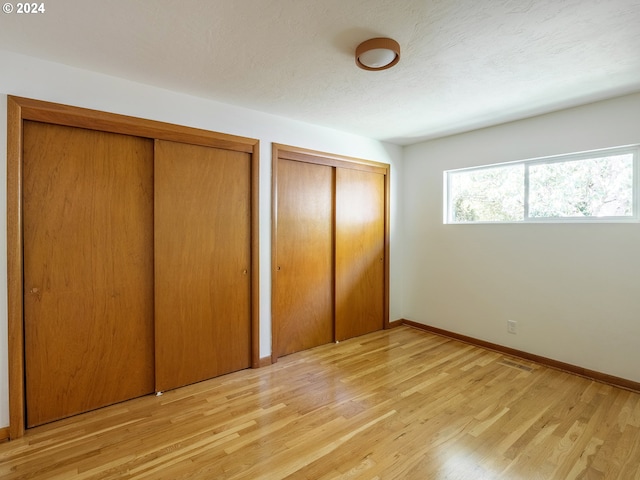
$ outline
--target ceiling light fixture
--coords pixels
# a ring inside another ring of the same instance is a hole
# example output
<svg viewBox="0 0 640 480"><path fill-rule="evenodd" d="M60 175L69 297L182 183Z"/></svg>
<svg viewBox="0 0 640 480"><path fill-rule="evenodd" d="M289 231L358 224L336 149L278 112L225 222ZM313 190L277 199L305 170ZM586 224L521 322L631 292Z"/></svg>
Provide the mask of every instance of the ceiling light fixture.
<svg viewBox="0 0 640 480"><path fill-rule="evenodd" d="M400 46L395 40L388 38L374 38L363 42L356 48L355 57L357 66L365 70L374 71L387 69L398 63L400 58Z"/></svg>

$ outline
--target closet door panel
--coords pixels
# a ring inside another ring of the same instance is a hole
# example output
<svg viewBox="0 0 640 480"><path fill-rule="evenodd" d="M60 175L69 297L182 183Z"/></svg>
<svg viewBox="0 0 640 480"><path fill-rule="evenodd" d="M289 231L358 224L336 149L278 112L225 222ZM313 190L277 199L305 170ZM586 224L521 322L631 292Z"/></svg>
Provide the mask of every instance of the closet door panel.
<svg viewBox="0 0 640 480"><path fill-rule="evenodd" d="M155 254L156 390L163 391L250 367L251 328L250 239L250 194L251 158L249 154L207 147L157 140L155 155Z"/></svg>
<svg viewBox="0 0 640 480"><path fill-rule="evenodd" d="M342 340L379 330L384 327L384 288L385 188L385 176L380 174L356 169L336 168L336 175L336 340Z"/></svg>
<svg viewBox="0 0 640 480"><path fill-rule="evenodd" d="M154 385L153 358L153 142L141 138L56 125L24 121L23 197L25 373L27 426L33 426L153 392Z"/></svg>
<svg viewBox="0 0 640 480"><path fill-rule="evenodd" d="M277 186L277 245L276 250L274 310L274 353L280 356L333 342L333 169L329 166L279 159L277 166L278 179Z"/></svg>

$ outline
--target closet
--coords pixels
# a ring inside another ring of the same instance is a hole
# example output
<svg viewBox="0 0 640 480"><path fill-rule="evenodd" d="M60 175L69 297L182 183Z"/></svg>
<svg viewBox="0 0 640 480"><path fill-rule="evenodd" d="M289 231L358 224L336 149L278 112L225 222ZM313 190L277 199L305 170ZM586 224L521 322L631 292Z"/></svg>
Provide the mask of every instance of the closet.
<svg viewBox="0 0 640 480"><path fill-rule="evenodd" d="M389 165L276 144L273 148L272 287L273 362L280 356L376 331L388 326L388 217Z"/></svg>
<svg viewBox="0 0 640 480"><path fill-rule="evenodd" d="M150 393L172 389L258 364L257 346L257 146L256 140L9 96L8 215L9 326L11 438L20 437L24 429Z"/></svg>
<svg viewBox="0 0 640 480"><path fill-rule="evenodd" d="M277 162L277 187L273 190L277 201L276 232L276 251L274 279L273 324L274 355L281 356L331 342L334 338L333 321L333 280L334 276L333 257L333 193L334 173L331 166L290 160L279 158Z"/></svg>
<svg viewBox="0 0 640 480"><path fill-rule="evenodd" d="M246 368L250 365L250 333L251 289L249 273L251 256L250 247L251 232L250 211L250 157L248 153L156 140L155 159L155 286L156 390L163 391Z"/></svg>
<svg viewBox="0 0 640 480"><path fill-rule="evenodd" d="M151 248L153 221L153 143L147 139L44 123L26 121L24 125L23 203L24 233L24 311L27 412L28 426L33 426L151 392L154 388L153 357L153 252Z"/></svg>
<svg viewBox="0 0 640 480"><path fill-rule="evenodd" d="M388 175L373 171L344 167L336 167L335 210L335 338L340 341L382 329L385 324L385 246L385 180Z"/></svg>

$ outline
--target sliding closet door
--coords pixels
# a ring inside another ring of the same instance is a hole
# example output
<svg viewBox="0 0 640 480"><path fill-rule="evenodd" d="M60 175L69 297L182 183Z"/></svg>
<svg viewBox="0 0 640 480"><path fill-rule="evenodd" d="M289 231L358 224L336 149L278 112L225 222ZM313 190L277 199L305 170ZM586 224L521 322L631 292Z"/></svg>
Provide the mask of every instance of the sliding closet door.
<svg viewBox="0 0 640 480"><path fill-rule="evenodd" d="M277 242L274 290L274 353L280 356L333 342L333 168L325 165L278 159L277 168Z"/></svg>
<svg viewBox="0 0 640 480"><path fill-rule="evenodd" d="M336 340L342 340L379 330L384 327L385 243L385 179L384 175L368 171L345 168L336 168Z"/></svg>
<svg viewBox="0 0 640 480"><path fill-rule="evenodd" d="M156 327L156 390L163 391L249 367L250 363L251 329L250 238L251 228L250 194L251 156L246 153L157 140L155 154L155 301Z"/></svg>
<svg viewBox="0 0 640 480"><path fill-rule="evenodd" d="M25 121L23 165L24 311L26 422L30 427L152 392L154 387L153 356L153 258L152 254L153 214L153 142L138 137Z"/></svg>

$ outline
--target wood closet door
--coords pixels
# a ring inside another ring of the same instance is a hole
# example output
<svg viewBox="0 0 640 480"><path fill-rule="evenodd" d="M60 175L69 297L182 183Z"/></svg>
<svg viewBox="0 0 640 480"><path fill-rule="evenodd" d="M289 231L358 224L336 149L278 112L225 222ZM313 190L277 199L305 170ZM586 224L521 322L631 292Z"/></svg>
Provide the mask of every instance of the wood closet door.
<svg viewBox="0 0 640 480"><path fill-rule="evenodd" d="M274 305L274 352L280 356L333 342L333 170L330 166L278 159L277 204L277 257Z"/></svg>
<svg viewBox="0 0 640 480"><path fill-rule="evenodd" d="M27 427L34 426L153 392L153 258L152 253L153 211L153 142L140 138L55 125L24 121L23 200L25 371Z"/></svg>
<svg viewBox="0 0 640 480"><path fill-rule="evenodd" d="M379 330L384 327L384 287L385 191L385 179L384 175L366 171L343 168L337 168L336 174L336 340L342 340Z"/></svg>
<svg viewBox="0 0 640 480"><path fill-rule="evenodd" d="M250 193L251 159L250 154L206 147L156 140L155 161L155 303L156 325L156 391L163 391L249 367L251 356L250 224Z"/></svg>

